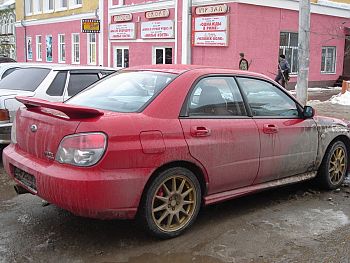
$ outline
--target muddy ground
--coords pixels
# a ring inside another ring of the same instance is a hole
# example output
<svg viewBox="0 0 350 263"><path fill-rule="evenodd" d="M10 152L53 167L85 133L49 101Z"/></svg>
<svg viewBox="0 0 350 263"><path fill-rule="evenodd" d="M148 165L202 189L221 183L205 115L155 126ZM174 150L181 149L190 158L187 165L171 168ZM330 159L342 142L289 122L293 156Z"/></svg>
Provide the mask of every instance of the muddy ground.
<svg viewBox="0 0 350 263"><path fill-rule="evenodd" d="M29 194L16 196L11 183L0 166L0 262L142 262L266 262L350 262L350 181L338 191L325 192L320 190L309 182L280 188L229 201L202 209L195 224L184 235L172 240L160 241L149 236L133 221L104 221L88 219L75 216L53 205L44 206L40 199ZM340 117L350 118L349 107L341 107L321 104L315 105L319 113Z"/></svg>

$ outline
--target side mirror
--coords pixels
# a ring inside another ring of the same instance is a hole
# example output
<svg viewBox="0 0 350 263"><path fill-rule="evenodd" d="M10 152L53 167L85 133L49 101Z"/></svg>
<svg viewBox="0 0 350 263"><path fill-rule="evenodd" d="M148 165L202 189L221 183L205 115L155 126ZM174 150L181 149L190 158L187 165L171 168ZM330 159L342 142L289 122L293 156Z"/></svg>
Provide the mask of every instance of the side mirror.
<svg viewBox="0 0 350 263"><path fill-rule="evenodd" d="M314 117L315 113L315 110L310 106L305 106L303 110L303 116L305 119Z"/></svg>

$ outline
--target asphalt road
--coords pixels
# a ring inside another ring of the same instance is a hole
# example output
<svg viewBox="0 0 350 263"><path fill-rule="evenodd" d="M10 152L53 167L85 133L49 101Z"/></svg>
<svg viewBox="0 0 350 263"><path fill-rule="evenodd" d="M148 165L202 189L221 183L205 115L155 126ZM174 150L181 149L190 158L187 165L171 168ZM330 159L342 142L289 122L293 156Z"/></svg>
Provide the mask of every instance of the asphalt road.
<svg viewBox="0 0 350 263"><path fill-rule="evenodd" d="M202 209L196 223L184 235L172 240L160 241L149 236L133 221L124 221L120 220L106 221L88 219L75 216L53 205L46 206L38 197L28 194L17 196L13 190L12 183L4 173L0 164L0 262L70 262L74 263L89 262L205 262L350 262L350 182L346 183L339 191L324 192L309 182L276 189L218 204ZM319 104L315 106L318 112L339 117L350 118L349 107L341 107L329 104Z"/></svg>

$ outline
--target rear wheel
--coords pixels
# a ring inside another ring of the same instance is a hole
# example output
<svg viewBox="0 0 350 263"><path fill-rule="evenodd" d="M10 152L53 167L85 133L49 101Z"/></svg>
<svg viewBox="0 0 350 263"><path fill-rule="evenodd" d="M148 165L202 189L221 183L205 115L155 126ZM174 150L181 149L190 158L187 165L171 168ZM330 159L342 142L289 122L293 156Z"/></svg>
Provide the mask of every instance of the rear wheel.
<svg viewBox="0 0 350 263"><path fill-rule="evenodd" d="M141 210L141 218L148 231L152 234L160 238L170 238L178 236L190 226L195 220L199 211L201 202L201 189L198 180L194 174L187 169L180 167L176 167L167 170L158 175L152 182L146 192Z"/></svg>
<svg viewBox="0 0 350 263"><path fill-rule="evenodd" d="M335 189L341 186L344 180L348 170L348 162L347 149L345 145L342 141L336 141L330 145L327 150L319 170L319 181L322 187L330 190Z"/></svg>

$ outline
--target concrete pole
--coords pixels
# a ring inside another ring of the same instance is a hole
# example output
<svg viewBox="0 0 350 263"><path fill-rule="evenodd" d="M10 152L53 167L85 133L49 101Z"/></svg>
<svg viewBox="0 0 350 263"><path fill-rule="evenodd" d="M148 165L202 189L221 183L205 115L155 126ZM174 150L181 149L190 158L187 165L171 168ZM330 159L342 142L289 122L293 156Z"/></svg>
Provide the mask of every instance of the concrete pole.
<svg viewBox="0 0 350 263"><path fill-rule="evenodd" d="M302 104L306 105L308 95L307 94L308 84L309 70L310 48L310 0L299 0L299 23L298 46L298 67L297 88L296 90L297 98Z"/></svg>
<svg viewBox="0 0 350 263"><path fill-rule="evenodd" d="M192 0L183 0L182 9L182 46L181 63L184 64L191 64L191 16Z"/></svg>

